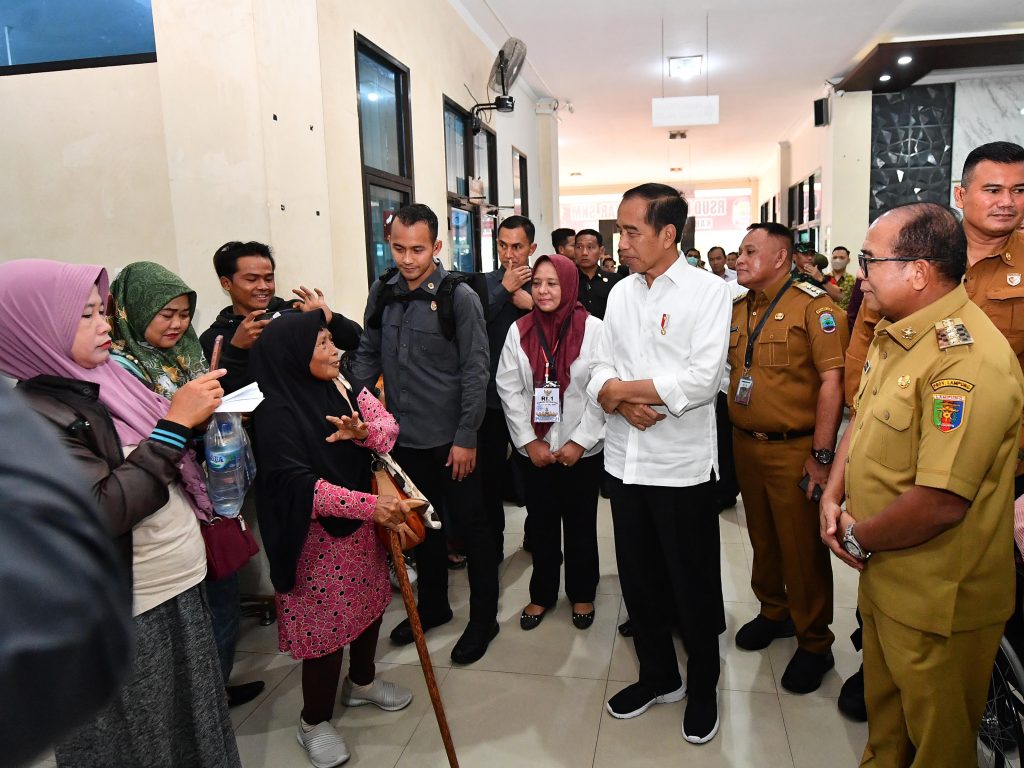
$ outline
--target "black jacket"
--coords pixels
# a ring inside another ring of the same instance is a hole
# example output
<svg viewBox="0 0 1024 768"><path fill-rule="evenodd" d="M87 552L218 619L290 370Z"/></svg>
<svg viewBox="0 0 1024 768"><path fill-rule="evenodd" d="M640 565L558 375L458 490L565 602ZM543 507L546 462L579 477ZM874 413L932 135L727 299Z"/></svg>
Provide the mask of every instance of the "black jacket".
<svg viewBox="0 0 1024 768"><path fill-rule="evenodd" d="M211 356L215 340L218 335L224 335L220 365L228 371L220 381L226 395L252 383L254 379L249 372L249 362L250 350L233 346L230 342L239 324L245 320L245 316L234 313L232 305L223 309L210 327L200 335L200 342L208 361ZM343 316L338 311L332 311L332 321L327 326L333 337L334 344L341 350L350 351L357 348L362 330L359 324ZM268 305L267 312L270 316L276 312L293 308L296 300L287 300L274 296Z"/></svg>
<svg viewBox="0 0 1024 768"><path fill-rule="evenodd" d="M40 376L18 384L17 388L25 397L32 409L55 427L64 445L84 477L105 520L126 570L127 582L131 588L132 530L137 523L162 508L169 500L169 485L178 479L178 465L184 452L165 443L147 438L125 460L113 421L107 409L98 399L99 385L88 382L51 376ZM161 420L155 426L188 439L192 432L177 423Z"/></svg>
<svg viewBox="0 0 1024 768"><path fill-rule="evenodd" d="M3 629L0 633L0 764L22 765L91 716L114 694L132 659L131 581L126 579L102 520L90 497L89 486L48 425L36 416L4 383L0 386L0 500L0 604L3 608Z"/></svg>

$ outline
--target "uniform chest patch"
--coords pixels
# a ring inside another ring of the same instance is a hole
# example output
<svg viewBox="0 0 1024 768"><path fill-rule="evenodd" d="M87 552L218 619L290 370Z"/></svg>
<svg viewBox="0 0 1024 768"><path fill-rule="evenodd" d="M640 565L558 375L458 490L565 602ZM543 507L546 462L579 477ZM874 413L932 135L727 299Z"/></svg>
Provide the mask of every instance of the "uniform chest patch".
<svg viewBox="0 0 1024 768"><path fill-rule="evenodd" d="M834 316L830 311L820 313L819 320L822 330L826 333L832 333L836 331L836 322Z"/></svg>
<svg viewBox="0 0 1024 768"><path fill-rule="evenodd" d="M932 419L934 425L942 432L950 432L960 427L963 423L966 401L966 396L960 395L946 395L934 394L933 398Z"/></svg>

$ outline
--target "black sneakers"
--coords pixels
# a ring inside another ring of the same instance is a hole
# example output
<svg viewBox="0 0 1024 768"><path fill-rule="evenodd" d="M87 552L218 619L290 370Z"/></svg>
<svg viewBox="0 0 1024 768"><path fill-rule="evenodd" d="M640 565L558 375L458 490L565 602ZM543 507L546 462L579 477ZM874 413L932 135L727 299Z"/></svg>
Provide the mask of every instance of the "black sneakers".
<svg viewBox="0 0 1024 768"><path fill-rule="evenodd" d="M628 719L639 716L648 710L652 705L657 704L676 702L685 697L686 693L685 683L681 684L676 690L660 694L640 682L628 686L610 698L606 704L607 712L617 719Z"/></svg>
<svg viewBox="0 0 1024 768"><path fill-rule="evenodd" d="M718 732L720 723L718 709L718 694L716 689L714 696L690 696L687 703L682 724L682 735L687 742L694 744L703 744L711 740Z"/></svg>
<svg viewBox="0 0 1024 768"><path fill-rule="evenodd" d="M738 647L745 650L751 651L765 649L774 639L795 636L795 628L790 617L783 621L774 621L759 615L739 629L736 635L735 642Z"/></svg>
<svg viewBox="0 0 1024 768"><path fill-rule="evenodd" d="M833 654L829 651L824 654L817 654L798 648L788 665L781 679L782 687L793 693L804 694L815 691L820 687L824 674L835 666Z"/></svg>

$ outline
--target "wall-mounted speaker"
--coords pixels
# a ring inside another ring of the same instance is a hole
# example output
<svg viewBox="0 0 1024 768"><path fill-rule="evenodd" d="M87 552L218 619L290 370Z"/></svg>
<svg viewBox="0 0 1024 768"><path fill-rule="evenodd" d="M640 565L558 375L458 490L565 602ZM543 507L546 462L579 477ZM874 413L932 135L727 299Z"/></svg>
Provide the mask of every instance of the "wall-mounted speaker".
<svg viewBox="0 0 1024 768"><path fill-rule="evenodd" d="M829 106L827 97L814 100L814 123L815 127L827 126L830 122Z"/></svg>

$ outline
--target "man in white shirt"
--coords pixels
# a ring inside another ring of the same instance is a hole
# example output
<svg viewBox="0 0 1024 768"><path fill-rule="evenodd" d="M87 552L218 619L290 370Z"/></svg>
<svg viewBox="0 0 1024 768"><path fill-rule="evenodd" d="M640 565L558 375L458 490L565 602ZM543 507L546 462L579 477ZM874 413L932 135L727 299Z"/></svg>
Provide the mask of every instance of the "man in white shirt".
<svg viewBox="0 0 1024 768"><path fill-rule="evenodd" d="M735 282L737 279L737 274L735 270L727 266L727 260L726 253L722 247L718 246L713 246L708 252L708 261L711 272L728 282Z"/></svg>
<svg viewBox="0 0 1024 768"><path fill-rule="evenodd" d="M610 698L606 707L615 718L631 718L644 713L652 704L675 702L687 695L687 685L681 678L672 640L673 627L680 626L687 655L688 702L683 720L683 735L690 743L706 743L718 731L717 685L720 673L718 635L725 630L719 551L719 519L713 503L713 481L717 474L715 399L725 371L731 304L727 283L708 271L691 266L679 256L678 245L687 213L687 203L679 192L662 184L645 184L626 192L617 212L621 259L632 274L612 289L587 392L608 414L604 466L612 477L610 490L617 558L624 600L635 630L634 642L640 666L639 680Z"/></svg>

